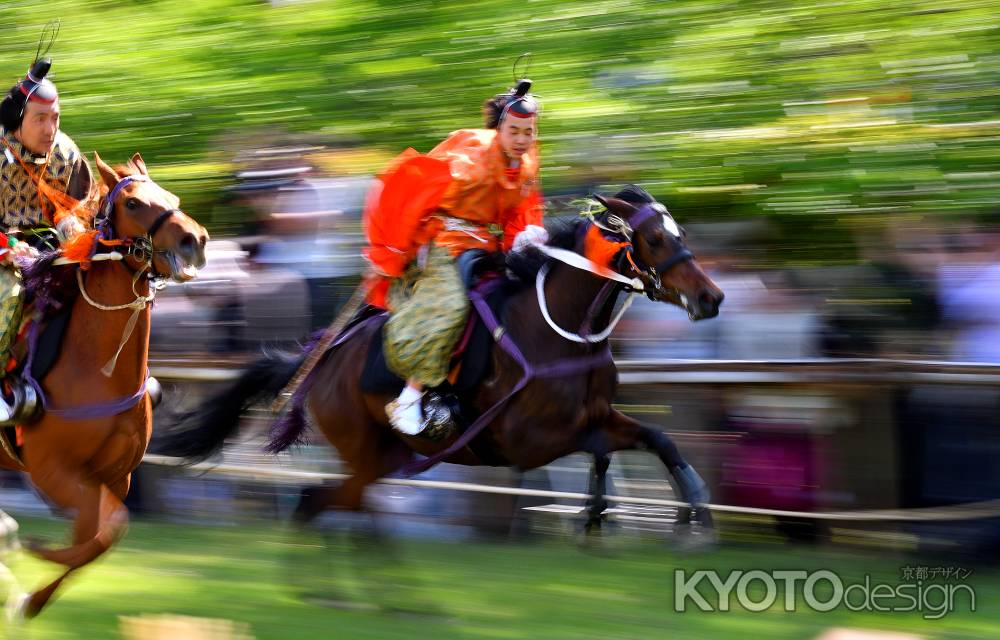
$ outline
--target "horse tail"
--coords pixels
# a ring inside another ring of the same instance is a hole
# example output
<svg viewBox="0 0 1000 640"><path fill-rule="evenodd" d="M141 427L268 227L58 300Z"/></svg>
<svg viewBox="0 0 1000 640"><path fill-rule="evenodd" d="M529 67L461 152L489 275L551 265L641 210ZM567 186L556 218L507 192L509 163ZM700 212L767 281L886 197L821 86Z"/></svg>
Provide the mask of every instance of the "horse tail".
<svg viewBox="0 0 1000 640"><path fill-rule="evenodd" d="M220 450L226 439L234 434L239 427L241 415L252 405L272 399L277 396L294 375L305 360L307 352L294 356L287 354L269 354L247 367L234 384L209 398L198 407L175 417L163 437L158 437L153 447L155 453L168 456L184 458L191 462L204 460ZM301 414L301 398L297 396L291 412Z"/></svg>
<svg viewBox="0 0 1000 640"><path fill-rule="evenodd" d="M288 403L290 407L283 417L273 424L270 430L268 443L264 447L265 452L273 454L279 453L292 446L303 442L306 429L308 425L305 413L304 400L310 379L307 377Z"/></svg>

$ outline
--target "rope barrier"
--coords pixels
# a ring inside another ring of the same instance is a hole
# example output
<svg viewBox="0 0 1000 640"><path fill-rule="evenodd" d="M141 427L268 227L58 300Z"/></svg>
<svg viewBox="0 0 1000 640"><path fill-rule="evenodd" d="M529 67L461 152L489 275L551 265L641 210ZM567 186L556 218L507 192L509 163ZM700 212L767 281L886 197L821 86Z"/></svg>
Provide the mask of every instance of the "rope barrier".
<svg viewBox="0 0 1000 640"><path fill-rule="evenodd" d="M712 504L708 507L715 512L751 515L761 515L835 521L880 522L902 521L917 522L970 520L1000 516L1000 499L980 502L938 507L913 509L869 510L825 512L806 512ZM142 459L146 463L256 480L272 480L320 482L347 479L350 475L264 467L259 465L244 465L201 463L185 466L180 459L148 454ZM591 496L582 493L503 487L476 483L396 478L380 478L379 484L502 495L573 500L586 500ZM677 500L607 495L606 500L619 504L664 507L682 507L688 504Z"/></svg>

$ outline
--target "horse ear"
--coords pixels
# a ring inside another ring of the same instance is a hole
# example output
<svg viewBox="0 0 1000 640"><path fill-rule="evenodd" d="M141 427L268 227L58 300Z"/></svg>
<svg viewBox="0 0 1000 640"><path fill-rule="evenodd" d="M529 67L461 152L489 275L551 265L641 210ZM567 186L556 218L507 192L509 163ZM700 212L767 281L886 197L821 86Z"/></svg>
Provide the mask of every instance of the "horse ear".
<svg viewBox="0 0 1000 640"><path fill-rule="evenodd" d="M610 197L595 196L601 204L607 208L608 210L618 214L621 216L626 217L633 213L637 209L631 204L618 198Z"/></svg>
<svg viewBox="0 0 1000 640"><path fill-rule="evenodd" d="M113 168L105 163L102 160L96 151L94 153L95 163L104 182L110 190L116 185L117 185L121 178Z"/></svg>
<svg viewBox="0 0 1000 640"><path fill-rule="evenodd" d="M148 171L143 159L137 151L131 158L131 163L137 168L141 175L148 176Z"/></svg>

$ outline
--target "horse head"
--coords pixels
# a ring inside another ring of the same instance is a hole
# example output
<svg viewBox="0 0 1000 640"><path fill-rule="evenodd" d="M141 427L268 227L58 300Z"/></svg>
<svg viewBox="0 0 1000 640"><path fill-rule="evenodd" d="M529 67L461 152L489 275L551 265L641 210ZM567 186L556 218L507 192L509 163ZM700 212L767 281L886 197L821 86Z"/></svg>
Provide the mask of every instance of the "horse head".
<svg viewBox="0 0 1000 640"><path fill-rule="evenodd" d="M703 270L686 244L685 232L674 220L664 205L656 201L643 190L632 187L639 197L635 203L616 197L595 196L608 211L607 220L616 231L632 243L632 259L650 299L669 303L684 309L693 321L715 317L724 298L723 292Z"/></svg>
<svg viewBox="0 0 1000 640"><path fill-rule="evenodd" d="M176 282L190 281L205 264L205 247L209 237L207 231L179 208L180 199L151 180L142 157L137 152L127 164L115 167L107 166L95 152L96 164L108 194L95 222L97 228L105 231L109 239L124 241L126 245L126 261L134 271L149 269L152 275L172 278Z"/></svg>

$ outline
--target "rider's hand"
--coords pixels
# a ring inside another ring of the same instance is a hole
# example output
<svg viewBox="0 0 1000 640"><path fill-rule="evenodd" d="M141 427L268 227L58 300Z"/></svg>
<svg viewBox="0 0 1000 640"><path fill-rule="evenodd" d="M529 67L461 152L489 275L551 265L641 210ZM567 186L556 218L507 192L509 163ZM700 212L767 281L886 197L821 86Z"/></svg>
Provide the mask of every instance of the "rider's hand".
<svg viewBox="0 0 1000 640"><path fill-rule="evenodd" d="M62 242L73 238L87 230L82 221L76 215L66 215L57 223L56 228Z"/></svg>
<svg viewBox="0 0 1000 640"><path fill-rule="evenodd" d="M517 234L514 240L512 248L513 251L519 251L530 245L538 245L545 244L548 240L548 234L544 227L536 225L528 225L524 230Z"/></svg>

